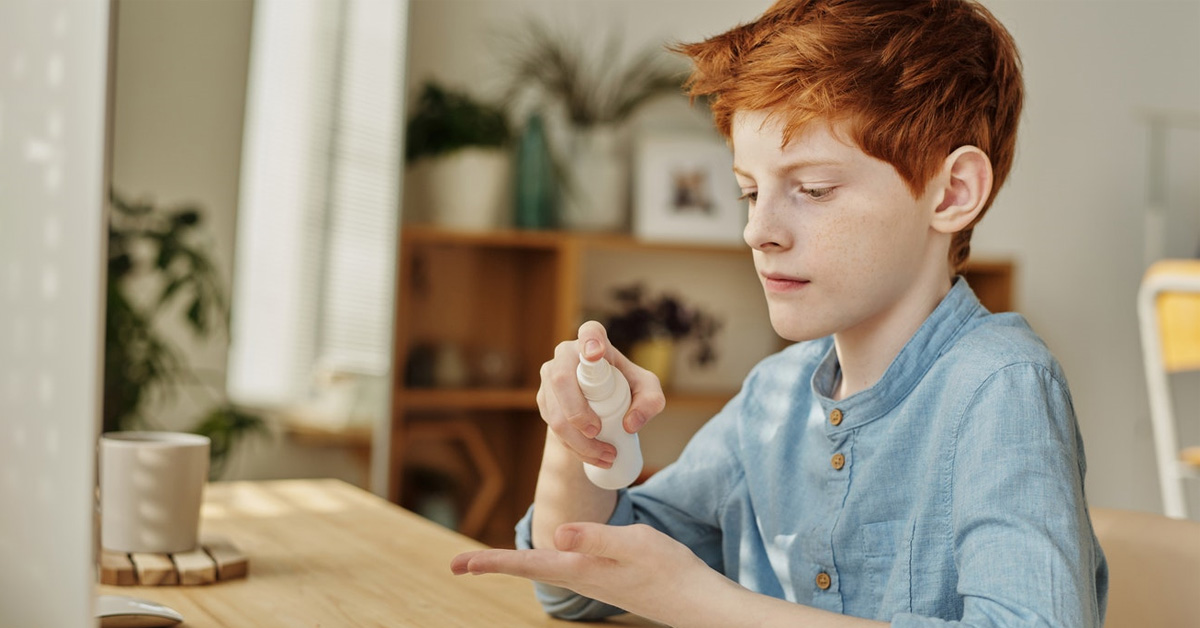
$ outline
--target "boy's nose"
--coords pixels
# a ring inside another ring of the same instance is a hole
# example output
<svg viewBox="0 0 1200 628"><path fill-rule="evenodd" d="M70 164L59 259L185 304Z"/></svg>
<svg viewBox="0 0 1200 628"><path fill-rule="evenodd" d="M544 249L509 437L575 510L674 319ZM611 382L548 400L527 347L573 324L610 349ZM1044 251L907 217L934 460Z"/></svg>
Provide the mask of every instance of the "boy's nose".
<svg viewBox="0 0 1200 628"><path fill-rule="evenodd" d="M744 240L753 250L765 250L787 248L791 246L791 240L778 212L773 210L771 205L767 204L762 197L748 213L748 220L743 233Z"/></svg>

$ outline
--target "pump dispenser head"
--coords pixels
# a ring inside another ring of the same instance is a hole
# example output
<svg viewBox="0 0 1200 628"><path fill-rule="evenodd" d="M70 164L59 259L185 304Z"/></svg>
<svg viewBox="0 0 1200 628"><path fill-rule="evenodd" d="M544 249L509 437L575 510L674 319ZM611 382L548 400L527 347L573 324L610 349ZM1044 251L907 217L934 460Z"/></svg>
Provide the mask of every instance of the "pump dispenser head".
<svg viewBox="0 0 1200 628"><path fill-rule="evenodd" d="M588 360L581 352L579 366L577 370L577 380L586 399L595 400L606 398L611 394L616 382L610 371L612 367L603 357L594 360Z"/></svg>

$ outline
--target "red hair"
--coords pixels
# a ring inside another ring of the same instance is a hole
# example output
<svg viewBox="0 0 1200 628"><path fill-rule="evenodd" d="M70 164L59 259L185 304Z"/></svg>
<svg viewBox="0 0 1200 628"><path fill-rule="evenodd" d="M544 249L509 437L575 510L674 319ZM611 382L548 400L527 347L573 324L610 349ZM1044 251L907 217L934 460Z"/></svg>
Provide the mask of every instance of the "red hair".
<svg viewBox="0 0 1200 628"><path fill-rule="evenodd" d="M989 11L972 0L779 0L756 21L698 43L679 45L675 49L691 58L695 66L685 86L694 98L708 95L717 129L729 140L734 112L764 110L783 119L785 143L810 120L846 121L851 139L867 154L893 165L915 197L920 196L947 156L960 146L975 145L989 156L993 169L994 185L977 219L953 237L948 260L956 271L967 261L972 230L991 204L1011 169L1023 96L1020 59L1011 36Z"/></svg>

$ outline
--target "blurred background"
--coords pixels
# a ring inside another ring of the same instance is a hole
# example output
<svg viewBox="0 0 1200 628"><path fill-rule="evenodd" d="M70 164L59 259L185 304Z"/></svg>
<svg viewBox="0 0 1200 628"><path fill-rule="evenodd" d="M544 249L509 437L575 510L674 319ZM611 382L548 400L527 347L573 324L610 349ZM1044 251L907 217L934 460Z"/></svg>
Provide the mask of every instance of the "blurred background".
<svg viewBox="0 0 1200 628"><path fill-rule="evenodd" d="M220 480L339 476L500 545L522 509L537 461L536 368L584 315L628 325L634 339L671 338L669 386L679 400L643 437L650 467L668 464L690 434L730 396L754 361L779 348L736 228L742 208L721 202L731 185L725 149L701 101L690 105L676 87L687 66L662 50L667 44L697 40L753 19L770 5L766 0L257 0L115 0L111 178L115 209L110 243L109 340L138 350L106 370L106 418L112 426L207 431L230 445L216 470ZM974 237L972 255L997 273L1008 306L1024 315L1059 358L1069 379L1088 455L1090 504L1155 512L1161 510L1135 302L1139 282L1151 261L1200 256L1200 1L987 1L1014 36L1024 58L1027 98L1014 172ZM1183 442L1200 443L1200 383L1181 375L1176 390ZM494 475L503 478L487 522L466 521ZM126 309L126 328L114 329L114 269ZM652 318L658 331L637 331L638 316Z"/></svg>

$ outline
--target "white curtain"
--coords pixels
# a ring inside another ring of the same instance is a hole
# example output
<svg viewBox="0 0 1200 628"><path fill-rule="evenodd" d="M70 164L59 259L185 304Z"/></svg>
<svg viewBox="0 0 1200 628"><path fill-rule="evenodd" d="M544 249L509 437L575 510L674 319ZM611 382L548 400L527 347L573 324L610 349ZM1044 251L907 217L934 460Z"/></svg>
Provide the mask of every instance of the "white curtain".
<svg viewBox="0 0 1200 628"><path fill-rule="evenodd" d="M382 378L389 370L395 257L401 179L402 107L407 2L384 0L257 0L255 4L239 202L228 389L234 401L255 406L295 405L308 398L314 375L325 370Z"/></svg>

